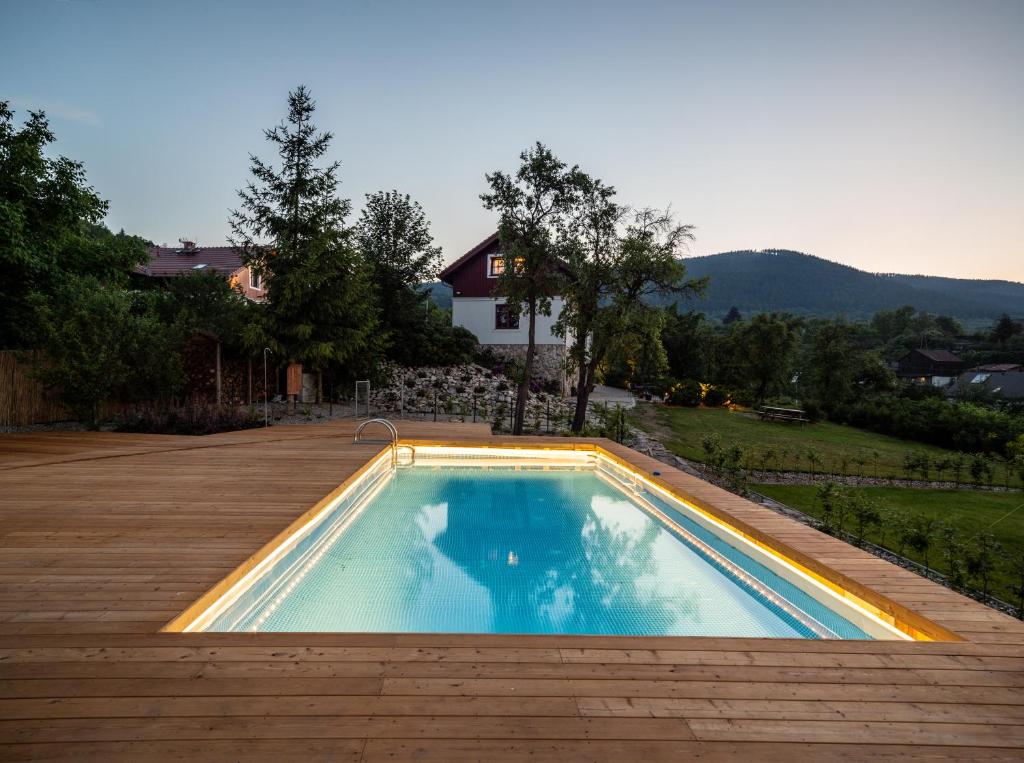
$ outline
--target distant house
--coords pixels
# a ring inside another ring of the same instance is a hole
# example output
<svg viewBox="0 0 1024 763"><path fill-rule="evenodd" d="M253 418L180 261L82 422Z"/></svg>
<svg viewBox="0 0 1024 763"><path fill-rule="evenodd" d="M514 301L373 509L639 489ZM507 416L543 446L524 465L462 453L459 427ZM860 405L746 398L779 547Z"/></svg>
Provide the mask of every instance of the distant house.
<svg viewBox="0 0 1024 763"><path fill-rule="evenodd" d="M916 349L909 352L897 361L895 370L898 377L911 382L943 387L949 385L964 367L964 363L958 356L947 350Z"/></svg>
<svg viewBox="0 0 1024 763"><path fill-rule="evenodd" d="M263 394L263 378L253 367L253 359L244 355L225 353L218 339L205 335L192 336L184 349L185 395L189 400L222 403L251 404ZM266 297L266 292L261 278L250 271L234 248L229 246L199 247L195 242L183 239L180 247L150 247L148 262L135 268L135 277L165 279L181 277L193 272L213 272L226 280L250 300L261 303ZM279 388L278 380L272 377L266 388L269 393Z"/></svg>
<svg viewBox="0 0 1024 763"><path fill-rule="evenodd" d="M498 234L494 233L485 239L448 266L440 273L440 280L452 287L452 324L464 327L476 335L481 346L490 349L500 356L522 360L525 355L528 339L529 320L527 316L517 317L509 312L505 299L493 294L498 278L505 269L505 260L501 253ZM537 376L564 381L567 339L554 334L553 329L565 302L560 295L551 299L551 316L538 316L535 336L536 348Z"/></svg>
<svg viewBox="0 0 1024 763"><path fill-rule="evenodd" d="M136 275L154 278L170 278L182 276L194 272L209 271L217 273L226 279L234 287L239 288L246 297L254 301L263 301L266 296L264 284L260 276L250 271L234 248L229 246L199 247L195 242L182 239L180 247L152 247L149 251L149 262L136 268Z"/></svg>
<svg viewBox="0 0 1024 763"><path fill-rule="evenodd" d="M981 365L968 370L959 375L953 383L948 394L959 397L977 394L985 394L1009 400L1024 400L1024 367L1018 364L1005 363Z"/></svg>

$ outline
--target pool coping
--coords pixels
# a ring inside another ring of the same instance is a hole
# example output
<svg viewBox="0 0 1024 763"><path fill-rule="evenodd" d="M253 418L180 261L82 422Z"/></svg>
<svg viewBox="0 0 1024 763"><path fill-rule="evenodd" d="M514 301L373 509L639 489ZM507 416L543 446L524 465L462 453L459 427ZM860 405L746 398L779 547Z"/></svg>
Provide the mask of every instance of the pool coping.
<svg viewBox="0 0 1024 763"><path fill-rule="evenodd" d="M767 553L788 564L901 631L915 641L959 642L968 640L950 629L746 521L713 499L686 488L686 481L695 480L703 486L707 484L666 465L656 470L648 470L630 455L642 456L628 448L592 441L549 439L546 443L492 438L445 440L438 439L399 438L398 446L427 447L442 447L568 451L598 453L728 528ZM386 455L392 446L383 445L369 455L365 462L334 489L297 517L270 540L159 630L168 633L189 633L188 629L230 590L273 554L298 531L340 498Z"/></svg>

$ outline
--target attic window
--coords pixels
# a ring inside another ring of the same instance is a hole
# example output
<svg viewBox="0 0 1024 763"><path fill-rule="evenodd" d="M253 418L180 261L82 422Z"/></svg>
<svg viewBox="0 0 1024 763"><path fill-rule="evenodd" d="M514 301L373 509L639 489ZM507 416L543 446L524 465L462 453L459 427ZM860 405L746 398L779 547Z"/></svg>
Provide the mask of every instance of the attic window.
<svg viewBox="0 0 1024 763"><path fill-rule="evenodd" d="M505 272L505 258L499 254L489 255L488 262L488 266L487 277L492 278L498 278ZM517 272L521 272L524 262L524 257L515 257L514 262Z"/></svg>
<svg viewBox="0 0 1024 763"><path fill-rule="evenodd" d="M491 255L488 259L488 277L495 278L499 277L504 271L504 258L499 255Z"/></svg>
<svg viewBox="0 0 1024 763"><path fill-rule="evenodd" d="M200 264L195 265L191 268L194 270L200 270L204 269L209 266L205 262Z"/></svg>

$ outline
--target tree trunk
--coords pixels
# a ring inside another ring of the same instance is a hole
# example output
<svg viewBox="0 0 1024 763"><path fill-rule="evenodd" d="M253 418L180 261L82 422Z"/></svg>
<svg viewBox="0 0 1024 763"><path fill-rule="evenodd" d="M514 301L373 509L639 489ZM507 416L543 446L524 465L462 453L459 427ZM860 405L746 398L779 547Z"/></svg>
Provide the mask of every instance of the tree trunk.
<svg viewBox="0 0 1024 763"><path fill-rule="evenodd" d="M576 404L571 428L573 433L579 434L582 430L585 419L586 405L590 394L586 391L588 383L588 364L580 362L577 376L576 395Z"/></svg>
<svg viewBox="0 0 1024 763"><path fill-rule="evenodd" d="M216 401L217 405L220 405L222 401L222 387L221 354L221 344L219 340L216 341L215 365L216 387Z"/></svg>
<svg viewBox="0 0 1024 763"><path fill-rule="evenodd" d="M607 350L607 346L597 344L596 337L592 337L590 347L590 357L588 361L582 362L577 387L576 406L572 426L573 433L578 434L582 432L586 424L586 414L589 398L595 385L597 368L605 356Z"/></svg>
<svg viewBox="0 0 1024 763"><path fill-rule="evenodd" d="M523 435L525 411L529 390L535 351L536 300L530 300L528 308L529 323L528 328L528 346L523 368L523 376L519 383L512 434L517 435Z"/></svg>
<svg viewBox="0 0 1024 763"><path fill-rule="evenodd" d="M586 367L585 378L584 384L577 389L577 400L573 423L573 432L578 434L582 431L586 424L586 414L590 396L595 386L596 369L600 361L599 357L592 357Z"/></svg>

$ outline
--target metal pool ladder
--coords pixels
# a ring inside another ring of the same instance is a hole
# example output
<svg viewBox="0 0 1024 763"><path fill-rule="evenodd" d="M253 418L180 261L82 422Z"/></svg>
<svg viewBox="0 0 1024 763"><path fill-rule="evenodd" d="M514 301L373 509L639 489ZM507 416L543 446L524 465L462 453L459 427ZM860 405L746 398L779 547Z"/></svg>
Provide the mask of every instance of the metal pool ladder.
<svg viewBox="0 0 1024 763"><path fill-rule="evenodd" d="M364 421L358 426L353 439L354 445L361 442L372 443L380 443L385 442L390 443L392 466L412 466L415 459L415 451L412 445L398 445L399 436L396 426L386 418L375 418ZM376 424L385 428L390 436L387 440L374 440L360 439L364 429L371 424ZM399 464L398 450L408 450L410 456L407 463Z"/></svg>

